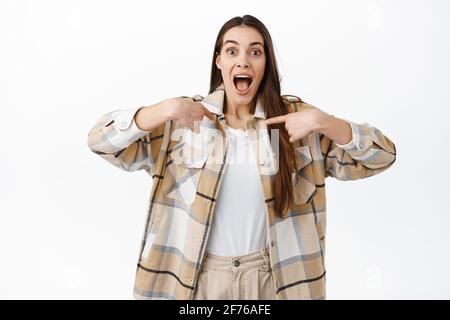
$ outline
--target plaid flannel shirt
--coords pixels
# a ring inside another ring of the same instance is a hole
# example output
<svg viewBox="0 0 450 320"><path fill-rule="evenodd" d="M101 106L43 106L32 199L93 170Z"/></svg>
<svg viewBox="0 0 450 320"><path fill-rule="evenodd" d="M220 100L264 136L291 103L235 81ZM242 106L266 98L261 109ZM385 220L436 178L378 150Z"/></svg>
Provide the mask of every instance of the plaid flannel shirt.
<svg viewBox="0 0 450 320"><path fill-rule="evenodd" d="M201 124L202 136L207 137L206 152L204 139L195 139L201 134L195 134L175 121L167 121L151 131L144 131L138 128L133 117L141 107L114 110L100 117L89 132L87 142L92 151L118 168L128 171L145 170L153 179L145 225L137 263L133 295L135 299L192 299L204 257L217 199L220 195L220 186L226 171L224 143L218 139L210 139L208 132L219 132L226 142L225 120L222 110L225 92L223 82L216 90L205 97L197 95L190 98L202 103L216 117L214 122L205 117ZM265 202L271 265L277 299L326 299L326 277L325 254L326 220L325 178L331 176L341 180L354 180L369 177L384 171L393 164L396 158L395 144L379 130L367 123L361 124L344 119L351 125L352 140L343 146L316 132L294 142L298 172L293 173L294 204L285 218L280 218L274 213L273 181L277 163L264 120L266 116L258 97L255 113L246 125L257 160ZM289 112L295 112L299 106L315 107L307 103L289 99Z"/></svg>

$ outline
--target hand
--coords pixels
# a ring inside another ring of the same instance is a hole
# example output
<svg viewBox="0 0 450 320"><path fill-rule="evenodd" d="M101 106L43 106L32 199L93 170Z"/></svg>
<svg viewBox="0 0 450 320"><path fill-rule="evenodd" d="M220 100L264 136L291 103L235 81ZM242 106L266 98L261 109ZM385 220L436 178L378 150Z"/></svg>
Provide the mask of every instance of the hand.
<svg viewBox="0 0 450 320"><path fill-rule="evenodd" d="M280 116L267 119L265 122L268 126L270 124L285 123L285 128L288 133L290 137L289 142L293 143L294 141L299 140L321 127L321 123L328 117L331 116L317 108L300 107L299 111Z"/></svg>
<svg viewBox="0 0 450 320"><path fill-rule="evenodd" d="M189 98L172 98L168 104L167 110L170 118L178 121L186 127L187 127L192 131L196 133L200 132L199 126L205 115L207 117L212 121L216 121L214 116L201 102L196 102Z"/></svg>

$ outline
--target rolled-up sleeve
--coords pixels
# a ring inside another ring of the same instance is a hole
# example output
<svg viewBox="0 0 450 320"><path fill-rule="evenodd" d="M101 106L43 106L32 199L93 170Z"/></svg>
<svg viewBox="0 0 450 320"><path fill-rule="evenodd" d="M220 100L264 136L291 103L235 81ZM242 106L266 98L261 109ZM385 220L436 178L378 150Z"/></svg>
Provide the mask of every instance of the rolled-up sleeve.
<svg viewBox="0 0 450 320"><path fill-rule="evenodd" d="M88 134L87 143L90 150L117 167L127 171L146 170L151 174L158 153L164 131L164 123L152 131L143 130L138 127L133 116L144 106L127 109L119 109L106 113L99 118L91 129Z"/></svg>
<svg viewBox="0 0 450 320"><path fill-rule="evenodd" d="M345 144L339 144L321 134L320 143L324 159L325 175L334 177L340 180L353 180L372 176L382 172L391 166L396 161L396 148L394 143L378 129L366 122L361 124L343 118L351 127L352 137L351 141Z"/></svg>

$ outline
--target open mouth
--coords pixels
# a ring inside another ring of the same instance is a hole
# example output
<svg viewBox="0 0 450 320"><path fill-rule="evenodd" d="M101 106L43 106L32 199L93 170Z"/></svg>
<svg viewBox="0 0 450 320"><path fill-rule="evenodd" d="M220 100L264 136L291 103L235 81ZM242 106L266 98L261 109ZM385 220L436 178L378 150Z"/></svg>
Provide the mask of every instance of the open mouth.
<svg viewBox="0 0 450 320"><path fill-rule="evenodd" d="M250 87L253 80L251 76L249 75L237 75L233 77L234 86L236 90L239 94L244 94L248 93Z"/></svg>

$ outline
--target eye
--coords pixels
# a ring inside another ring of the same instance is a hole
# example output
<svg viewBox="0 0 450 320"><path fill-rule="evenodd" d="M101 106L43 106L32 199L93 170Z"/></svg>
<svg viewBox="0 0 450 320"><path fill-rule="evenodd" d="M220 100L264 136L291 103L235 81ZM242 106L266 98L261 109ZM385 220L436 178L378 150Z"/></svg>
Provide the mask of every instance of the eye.
<svg viewBox="0 0 450 320"><path fill-rule="evenodd" d="M231 51L235 52L234 51L236 50L232 49L228 49L227 52L228 53Z"/></svg>
<svg viewBox="0 0 450 320"><path fill-rule="evenodd" d="M257 52L258 53L257 56L263 55L261 54L263 53L259 50L254 50L251 52Z"/></svg>

